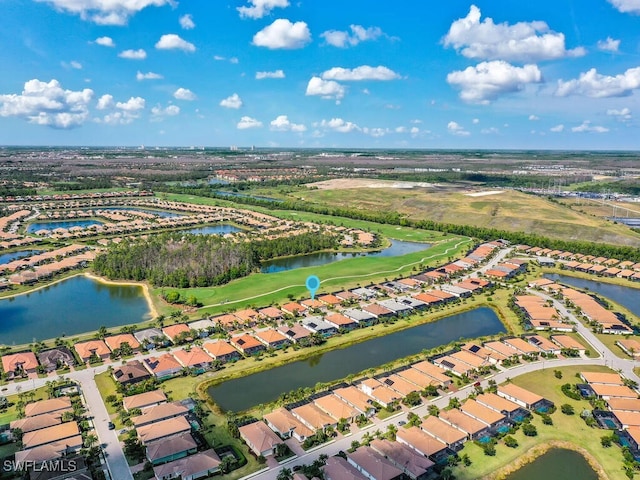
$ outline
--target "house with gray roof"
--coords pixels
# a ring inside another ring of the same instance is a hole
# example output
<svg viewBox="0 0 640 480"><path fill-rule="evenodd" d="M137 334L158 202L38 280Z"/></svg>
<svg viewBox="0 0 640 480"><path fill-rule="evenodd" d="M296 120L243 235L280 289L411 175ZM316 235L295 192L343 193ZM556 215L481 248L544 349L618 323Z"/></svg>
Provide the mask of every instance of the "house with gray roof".
<svg viewBox="0 0 640 480"><path fill-rule="evenodd" d="M37 356L40 364L45 368L48 373L64 367L70 367L75 365L75 359L71 351L66 346L61 346L52 349L39 352Z"/></svg>

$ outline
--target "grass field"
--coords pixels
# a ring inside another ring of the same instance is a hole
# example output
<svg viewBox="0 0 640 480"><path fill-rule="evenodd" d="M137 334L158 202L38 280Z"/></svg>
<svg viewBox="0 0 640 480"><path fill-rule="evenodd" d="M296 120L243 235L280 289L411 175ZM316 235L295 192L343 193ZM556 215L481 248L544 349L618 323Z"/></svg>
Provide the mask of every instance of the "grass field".
<svg viewBox="0 0 640 480"><path fill-rule="evenodd" d="M316 190L306 189L289 195L290 198L323 205L337 206L370 211L396 211L414 219L428 219L445 223L464 224L515 231L535 232L548 237L626 245L635 245L640 239L640 235L627 227L590 215L575 211L568 207L541 197L510 190L498 195L479 197L471 197L459 192L434 192L421 189L360 188L334 190L328 189Z"/></svg>
<svg viewBox="0 0 640 480"><path fill-rule="evenodd" d="M537 393L554 402L559 410L552 415L554 425L550 426L542 424L540 417L535 414L532 421L538 431L537 437L527 437L519 430L514 436L520 445L516 448L508 448L501 442L496 446L497 454L493 457L486 456L480 448L469 441L459 454L468 454L473 463L470 467L456 467L454 471L455 477L460 480L468 480L481 478L518 461L529 450L535 446L547 444L551 442L566 442L583 448L603 467L609 480L622 480L627 478L622 469L622 454L619 447L603 448L600 443L600 437L609 433L605 430L588 427L578 414L584 409L591 409L589 404L586 400L576 401L568 398L561 391L560 386L565 383L575 383L579 380L574 375L581 371L603 372L612 370L599 366L565 367L559 369L563 374L562 380L555 378L553 369L541 370L512 379L513 383ZM559 406L565 403L571 404L577 413L569 417L560 412Z"/></svg>

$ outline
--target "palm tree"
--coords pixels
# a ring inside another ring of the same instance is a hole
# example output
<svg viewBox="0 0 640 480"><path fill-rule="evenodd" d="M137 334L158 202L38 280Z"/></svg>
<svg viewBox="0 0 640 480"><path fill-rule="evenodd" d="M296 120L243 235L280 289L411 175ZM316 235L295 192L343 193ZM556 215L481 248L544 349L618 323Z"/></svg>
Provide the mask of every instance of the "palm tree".
<svg viewBox="0 0 640 480"><path fill-rule="evenodd" d="M98 437L94 434L88 434L85 438L84 444L89 449L96 445L98 441Z"/></svg>

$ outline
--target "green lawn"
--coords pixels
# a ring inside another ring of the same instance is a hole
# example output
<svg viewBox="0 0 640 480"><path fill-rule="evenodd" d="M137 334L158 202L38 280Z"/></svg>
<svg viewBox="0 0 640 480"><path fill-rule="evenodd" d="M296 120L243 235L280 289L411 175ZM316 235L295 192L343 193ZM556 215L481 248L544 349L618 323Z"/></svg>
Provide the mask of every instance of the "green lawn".
<svg viewBox="0 0 640 480"><path fill-rule="evenodd" d="M117 391L115 382L108 371L94 376L97 386L108 413L118 429L123 427L117 414L117 409L110 403L105 400L108 396L113 395L120 396Z"/></svg>
<svg viewBox="0 0 640 480"><path fill-rule="evenodd" d="M473 463L470 467L459 466L454 470L455 477L460 480L469 480L483 477L518 460L531 448L551 442L567 442L585 449L604 469L609 480L622 480L626 478L622 468L622 454L619 447L603 448L600 443L600 437L609 433L605 430L588 427L578 414L584 409L591 409L589 404L586 400L576 401L565 396L560 388L563 383L575 383L579 380L574 375L581 371L605 372L611 370L601 366L575 367L562 367L563 379L557 379L554 375L554 369L541 370L515 378L512 382L554 401L559 410L552 415L554 426L543 425L539 416L534 415L532 422L538 430L538 437L525 437L520 430L514 436L520 445L514 449L508 448L501 442L496 446L497 454L493 457L486 456L480 448L471 442L467 442L460 454L468 454ZM559 406L565 403L573 405L577 414L570 416L561 414Z"/></svg>

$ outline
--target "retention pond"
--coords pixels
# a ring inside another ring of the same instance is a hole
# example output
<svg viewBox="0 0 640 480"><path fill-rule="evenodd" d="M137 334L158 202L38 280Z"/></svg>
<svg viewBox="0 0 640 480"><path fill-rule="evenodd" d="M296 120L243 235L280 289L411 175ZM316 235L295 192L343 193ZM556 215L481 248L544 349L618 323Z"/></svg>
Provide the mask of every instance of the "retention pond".
<svg viewBox="0 0 640 480"><path fill-rule="evenodd" d="M579 453L572 450L555 448L550 450L532 462L524 466L512 474L508 476L506 480L537 480L546 478L556 480L598 480L598 475L591 467L585 458Z"/></svg>

